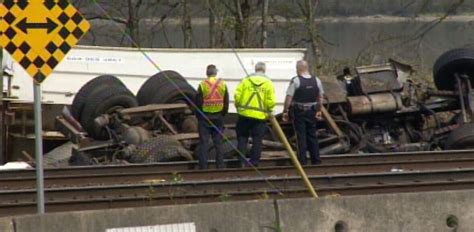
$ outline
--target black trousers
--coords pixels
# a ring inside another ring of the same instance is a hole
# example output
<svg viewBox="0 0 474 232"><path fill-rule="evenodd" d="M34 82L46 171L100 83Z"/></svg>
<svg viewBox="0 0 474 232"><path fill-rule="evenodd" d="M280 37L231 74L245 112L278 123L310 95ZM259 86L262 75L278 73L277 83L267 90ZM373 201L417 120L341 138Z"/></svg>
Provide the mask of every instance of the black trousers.
<svg viewBox="0 0 474 232"><path fill-rule="evenodd" d="M219 168L224 168L223 147L223 139L222 135L223 129L223 124L224 124L222 119L210 119L214 126L210 124L204 119L199 119L198 122L199 144L198 156L199 166L200 169L208 169L208 155L210 140L211 136L215 148L216 158L216 166L219 170Z"/></svg>
<svg viewBox="0 0 474 232"><path fill-rule="evenodd" d="M312 165L321 163L319 152L319 145L317 140L316 131L317 127L316 124L317 122L315 117L316 111L312 110L305 110L297 109L293 108L291 117L292 119L293 125L297 138L297 154L299 162L303 165L305 165L308 163L307 158L307 151L309 152Z"/></svg>
<svg viewBox="0 0 474 232"><path fill-rule="evenodd" d="M238 149L242 155L246 155L249 137L253 138L252 139L252 146L250 152L250 160L248 161L239 155L240 160L243 165L249 166L249 163L255 166L259 165L262 148L262 144L263 138L266 132L266 121L260 120L239 116L237 123L236 128L238 143Z"/></svg>

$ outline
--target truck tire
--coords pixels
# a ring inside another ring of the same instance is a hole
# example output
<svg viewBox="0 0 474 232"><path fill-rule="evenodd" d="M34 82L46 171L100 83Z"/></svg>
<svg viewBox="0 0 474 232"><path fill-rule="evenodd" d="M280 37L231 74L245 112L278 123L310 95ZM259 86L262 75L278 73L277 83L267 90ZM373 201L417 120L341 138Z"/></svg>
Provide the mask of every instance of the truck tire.
<svg viewBox="0 0 474 232"><path fill-rule="evenodd" d="M436 61L433 68L433 78L437 89L442 90L454 90L455 84L454 74L465 74L469 76L472 85L474 85L474 50L465 48L461 48L448 51L441 55Z"/></svg>
<svg viewBox="0 0 474 232"><path fill-rule="evenodd" d="M99 89L103 86L125 86L121 80L114 76L110 75L103 75L95 78L91 80L81 87L74 97L71 107L71 113L74 118L80 121L80 117L84 107L86 101L88 96Z"/></svg>
<svg viewBox="0 0 474 232"><path fill-rule="evenodd" d="M198 121L196 117L194 116L187 116L182 122L179 129L179 133L198 133Z"/></svg>
<svg viewBox="0 0 474 232"><path fill-rule="evenodd" d="M447 139L445 143L445 149L449 149L453 150L458 149L470 149L474 148L474 123L468 123L462 125L458 128L455 129L449 134Z"/></svg>
<svg viewBox="0 0 474 232"><path fill-rule="evenodd" d="M89 135L91 137L98 140L106 140L110 138L109 134L106 129L102 128L98 128L95 124L94 120L99 116L103 114L111 113L116 110L125 108L136 107L138 104L135 97L126 87L120 86L108 86L107 90L95 92L88 96L83 111L81 115L81 124L84 129Z"/></svg>
<svg viewBox="0 0 474 232"><path fill-rule="evenodd" d="M164 135L158 135L150 140L137 146L137 149L135 153L129 160L132 163L148 163L159 162L182 161L188 161L193 159L192 155L182 146L180 142L174 139L170 136Z"/></svg>
<svg viewBox="0 0 474 232"><path fill-rule="evenodd" d="M186 83L185 78L178 73L170 70L166 70L158 73L149 78L140 88L137 94L137 99L140 106L144 105L153 104L152 99L154 99L156 95L162 90L163 86L167 84L171 84L170 80L174 81L177 84L182 83Z"/></svg>
<svg viewBox="0 0 474 232"><path fill-rule="evenodd" d="M189 104L191 100L191 103L195 99L197 92L193 87L186 82L182 82L180 83L176 83L176 85L169 83L163 84L159 91L157 91L154 96L148 104L156 104L173 103L184 102Z"/></svg>

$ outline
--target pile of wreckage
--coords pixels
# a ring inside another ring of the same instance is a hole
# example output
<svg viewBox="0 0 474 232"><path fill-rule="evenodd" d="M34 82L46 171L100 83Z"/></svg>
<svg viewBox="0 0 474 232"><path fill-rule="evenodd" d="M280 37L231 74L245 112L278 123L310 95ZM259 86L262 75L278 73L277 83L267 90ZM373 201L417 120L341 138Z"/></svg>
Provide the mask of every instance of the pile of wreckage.
<svg viewBox="0 0 474 232"><path fill-rule="evenodd" d="M410 67L394 61L384 64L357 67L353 69L345 68L342 74L330 81L323 81L326 94L325 105L326 112L324 122L320 123L318 132L321 154L359 153L421 151L448 149L465 149L474 147L474 116L472 86L474 79L474 51L467 49L455 49L445 53L437 59L433 69L433 78L436 88L431 88L413 81ZM69 165L88 165L97 164L162 162L195 159L194 151L198 145L197 122L192 109L192 102L197 91L179 73L172 71L162 71L148 79L142 86L136 96L116 77L107 75L97 77L84 85L76 95L70 108L65 108L61 115L57 117L57 128L72 141L72 156L68 159ZM231 158L236 155L235 114L226 118L225 158ZM284 148L273 132L269 129L264 141L265 155L285 154ZM295 138L292 126L279 120L288 140L294 144ZM210 149L211 158L215 152L211 144Z"/></svg>

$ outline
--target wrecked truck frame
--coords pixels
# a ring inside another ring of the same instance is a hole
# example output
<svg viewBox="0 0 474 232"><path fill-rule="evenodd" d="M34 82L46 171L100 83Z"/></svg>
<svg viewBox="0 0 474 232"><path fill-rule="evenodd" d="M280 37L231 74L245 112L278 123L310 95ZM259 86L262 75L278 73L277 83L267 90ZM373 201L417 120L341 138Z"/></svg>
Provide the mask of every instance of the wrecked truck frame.
<svg viewBox="0 0 474 232"><path fill-rule="evenodd" d="M474 117L472 90L474 75L474 51L466 49L456 49L447 52L438 58L433 69L433 77L436 89L410 80L410 67L392 60L388 63L356 67L352 70L346 69L343 75L323 83L325 90L325 123L319 123L318 134L321 154L421 151L447 149L462 149L474 147L474 126L471 122ZM138 103L112 105L93 116L93 122L80 118L72 105L71 112L66 108L57 119L58 129L75 143L71 164L80 165L96 163L133 162L154 162L192 159L198 143L197 124L190 106L189 99L193 99L195 92L186 82L185 78L173 71L165 71L157 74L144 84L137 95ZM234 157L236 144L234 129L230 126L223 132L228 138L225 147L225 158ZM280 151L284 149L270 129L265 139L264 147L269 151ZM295 144L295 137L291 124L282 122L280 115L276 115L289 141ZM98 90L85 90L90 96L82 95L82 102L87 109L88 99L97 99ZM181 93L168 91L177 86L184 89ZM105 131L108 139L98 136L97 130ZM151 92L146 85L151 83L159 87ZM166 92L166 95L156 96L156 92ZM228 120L229 126L236 120ZM173 155L164 155L160 153L170 153ZM210 153L214 152L211 144Z"/></svg>

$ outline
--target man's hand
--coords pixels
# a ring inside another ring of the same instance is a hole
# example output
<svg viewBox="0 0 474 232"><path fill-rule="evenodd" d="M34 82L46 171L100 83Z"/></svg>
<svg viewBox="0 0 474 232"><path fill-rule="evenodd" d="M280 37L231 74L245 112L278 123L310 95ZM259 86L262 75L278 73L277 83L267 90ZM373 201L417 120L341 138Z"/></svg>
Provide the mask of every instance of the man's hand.
<svg viewBox="0 0 474 232"><path fill-rule="evenodd" d="M322 120L323 119L321 111L317 111L315 115L315 118L318 120Z"/></svg>
<svg viewBox="0 0 474 232"><path fill-rule="evenodd" d="M286 112L284 112L282 116L282 119L284 122L288 122L289 120L289 114Z"/></svg>

